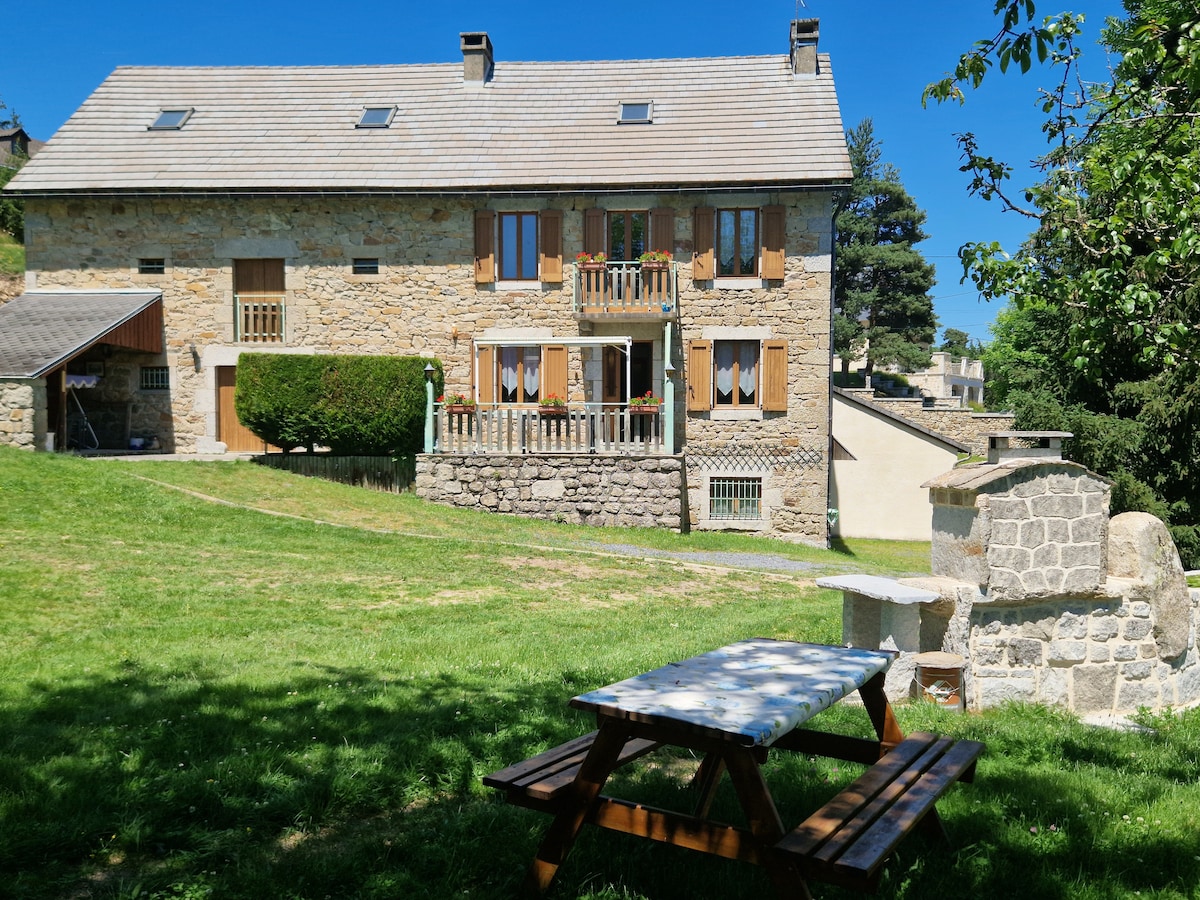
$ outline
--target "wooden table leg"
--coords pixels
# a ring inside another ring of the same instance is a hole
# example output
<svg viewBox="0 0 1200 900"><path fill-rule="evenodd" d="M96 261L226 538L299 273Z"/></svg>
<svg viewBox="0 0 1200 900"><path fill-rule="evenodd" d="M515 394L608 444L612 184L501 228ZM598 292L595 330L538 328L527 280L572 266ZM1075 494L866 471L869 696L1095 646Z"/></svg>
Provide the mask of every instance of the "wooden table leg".
<svg viewBox="0 0 1200 900"><path fill-rule="evenodd" d="M699 818L707 818L721 777L726 769L725 761L722 755L710 752L703 759L691 783L691 787L698 791L699 795L694 811L694 815Z"/></svg>
<svg viewBox="0 0 1200 900"><path fill-rule="evenodd" d="M881 755L889 751L903 740L904 736L897 722L884 690L885 674L881 672L869 679L859 690L860 696L881 743Z"/></svg>
<svg viewBox="0 0 1200 900"><path fill-rule="evenodd" d="M780 900L811 900L811 895L798 868L783 857L772 854L770 849L785 836L783 825L762 774L760 766L752 751L736 751L725 754L725 760L734 788L747 819L749 829L762 849L762 857Z"/></svg>
<svg viewBox="0 0 1200 900"><path fill-rule="evenodd" d="M569 800L555 818L541 843L525 879L523 890L528 896L539 897L549 889L558 869L569 853L590 807L595 801L616 764L620 753L630 735L627 728L616 721L605 720L600 725L598 733L576 776Z"/></svg>

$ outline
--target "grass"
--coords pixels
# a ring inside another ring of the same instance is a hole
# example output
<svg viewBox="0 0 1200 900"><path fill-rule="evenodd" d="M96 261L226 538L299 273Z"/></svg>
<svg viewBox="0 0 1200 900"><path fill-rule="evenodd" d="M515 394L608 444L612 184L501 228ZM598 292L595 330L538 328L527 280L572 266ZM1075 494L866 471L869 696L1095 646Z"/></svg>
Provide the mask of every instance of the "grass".
<svg viewBox="0 0 1200 900"><path fill-rule="evenodd" d="M0 231L0 275L22 275L25 270L25 248L8 234Z"/></svg>
<svg viewBox="0 0 1200 900"><path fill-rule="evenodd" d="M740 638L759 634L828 642L840 640L840 597L810 585L816 573L926 571L928 546L857 542L826 552L742 536L583 529L452 510L242 464L92 461L0 449L0 826L0 897L27 898L511 898L548 819L504 804L479 784L482 775L592 727L565 703L574 693ZM1195 898L1200 880L1200 713L1143 717L1148 733L1103 732L1042 708L1018 706L968 717L919 704L899 709L901 724L981 739L989 745L975 784L956 788L940 805L956 850L907 844L887 870L882 895L909 898L974 897ZM752 867L587 830L561 873L553 898L648 900L769 896L769 881ZM793 820L854 776L855 767L780 755L768 772L785 819ZM772 553L812 567L790 574L651 557L700 550ZM639 767L618 787L653 800L677 788L669 766ZM862 734L869 727L860 709L823 712L824 726ZM818 885L818 897L849 896Z"/></svg>

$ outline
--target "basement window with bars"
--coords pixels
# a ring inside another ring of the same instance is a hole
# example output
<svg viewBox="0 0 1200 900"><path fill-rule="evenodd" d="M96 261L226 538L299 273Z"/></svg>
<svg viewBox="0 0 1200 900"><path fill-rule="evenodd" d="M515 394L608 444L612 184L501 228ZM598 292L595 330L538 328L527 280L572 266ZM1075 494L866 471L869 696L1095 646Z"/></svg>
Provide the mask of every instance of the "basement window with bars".
<svg viewBox="0 0 1200 900"><path fill-rule="evenodd" d="M712 477L709 482L709 518L727 520L761 520L762 479L755 477Z"/></svg>
<svg viewBox="0 0 1200 900"><path fill-rule="evenodd" d="M150 391L165 391L170 389L169 366L142 366L140 370L139 389Z"/></svg>
<svg viewBox="0 0 1200 900"><path fill-rule="evenodd" d="M380 274L380 266L378 258L354 258L352 264L352 274L357 275L376 275Z"/></svg>
<svg viewBox="0 0 1200 900"><path fill-rule="evenodd" d="M138 262L138 273L143 274L160 275L166 272L165 258L141 258Z"/></svg>

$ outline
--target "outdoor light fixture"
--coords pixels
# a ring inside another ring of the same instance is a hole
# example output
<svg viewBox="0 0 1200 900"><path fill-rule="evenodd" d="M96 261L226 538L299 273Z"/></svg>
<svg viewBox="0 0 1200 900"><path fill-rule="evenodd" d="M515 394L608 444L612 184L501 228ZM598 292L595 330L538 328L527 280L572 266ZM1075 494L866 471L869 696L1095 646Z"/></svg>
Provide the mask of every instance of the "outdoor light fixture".
<svg viewBox="0 0 1200 900"><path fill-rule="evenodd" d="M431 382L435 370L431 363L427 362L424 368L425 377L427 382Z"/></svg>
<svg viewBox="0 0 1200 900"><path fill-rule="evenodd" d="M200 355L194 343L189 345L189 350L192 358L192 362L194 370L197 373L201 372L201 360Z"/></svg>

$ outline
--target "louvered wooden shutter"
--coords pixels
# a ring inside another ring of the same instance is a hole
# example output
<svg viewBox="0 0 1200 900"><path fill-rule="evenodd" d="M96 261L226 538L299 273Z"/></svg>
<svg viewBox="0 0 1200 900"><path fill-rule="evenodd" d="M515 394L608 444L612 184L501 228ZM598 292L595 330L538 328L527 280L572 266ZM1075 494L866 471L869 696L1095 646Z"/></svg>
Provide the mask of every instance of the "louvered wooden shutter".
<svg viewBox="0 0 1200 900"><path fill-rule="evenodd" d="M713 246L715 235L715 209L706 207L699 207L694 210L694 253L692 277L694 281L712 280L715 274Z"/></svg>
<svg viewBox="0 0 1200 900"><path fill-rule="evenodd" d="M786 411L788 391L788 346L786 340L768 340L763 342L763 410L768 411Z"/></svg>
<svg viewBox="0 0 1200 900"><path fill-rule="evenodd" d="M603 209L594 208L584 211L584 224L583 251L592 254L601 253L607 253L606 227L606 214Z"/></svg>
<svg viewBox="0 0 1200 900"><path fill-rule="evenodd" d="M545 210L540 213L541 240L540 255L540 279L544 282L563 282L562 238L562 227L563 215L561 210Z"/></svg>
<svg viewBox="0 0 1200 900"><path fill-rule="evenodd" d="M703 411L712 409L712 341L696 341L689 342L687 361L687 410L692 411Z"/></svg>
<svg viewBox="0 0 1200 900"><path fill-rule="evenodd" d="M475 283L491 283L495 281L494 237L495 217L494 211L488 210L477 210L475 214Z"/></svg>
<svg viewBox="0 0 1200 900"><path fill-rule="evenodd" d="M568 385L567 347L559 345L548 345L542 347L542 362L541 397L545 398L552 393L566 400Z"/></svg>
<svg viewBox="0 0 1200 900"><path fill-rule="evenodd" d="M490 345L476 345L475 352L475 364L472 375L475 383L474 395L480 404L490 404L495 402L495 360L494 347Z"/></svg>
<svg viewBox="0 0 1200 900"><path fill-rule="evenodd" d="M782 280L785 276L785 255L786 209L782 206L769 206L762 209L763 221L762 278L767 279Z"/></svg>
<svg viewBox="0 0 1200 900"><path fill-rule="evenodd" d="M673 256L675 251L674 220L674 210L670 208L658 208L650 211L650 246L646 249L663 250Z"/></svg>

